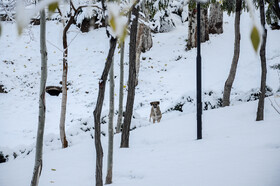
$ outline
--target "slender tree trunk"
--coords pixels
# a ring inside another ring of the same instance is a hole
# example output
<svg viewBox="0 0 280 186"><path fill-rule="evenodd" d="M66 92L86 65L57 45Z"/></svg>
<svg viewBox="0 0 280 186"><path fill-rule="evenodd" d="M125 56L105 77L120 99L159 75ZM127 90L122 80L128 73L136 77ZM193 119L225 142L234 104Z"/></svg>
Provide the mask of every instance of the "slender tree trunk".
<svg viewBox="0 0 280 186"><path fill-rule="evenodd" d="M62 144L62 148L64 148L68 147L68 142L66 138L65 129L66 112L67 102L67 82L68 64L68 51L67 36L67 32L69 29L74 20L74 16L71 16L70 19L65 27L63 31L63 65L62 84L62 99L61 106L60 125L60 137Z"/></svg>
<svg viewBox="0 0 280 186"><path fill-rule="evenodd" d="M210 9L209 22L209 33L214 34L219 34L223 33L223 11L222 11L220 3L216 2L210 5Z"/></svg>
<svg viewBox="0 0 280 186"><path fill-rule="evenodd" d="M122 133L121 146L123 148L128 148L129 146L129 136L131 121L132 116L133 112L133 108L135 95L135 90L136 70L136 45L137 31L139 12L139 6L133 7L132 12L132 14L134 18L132 22L130 34L129 58L129 72L128 87L128 91L126 107L125 115Z"/></svg>
<svg viewBox="0 0 280 186"><path fill-rule="evenodd" d="M121 50L120 67L120 84L119 89L120 87L119 92L119 102L118 117L117 124L116 133L120 133L121 129L122 120L123 116L123 94L124 78L124 47L125 45L123 41L121 44Z"/></svg>
<svg viewBox="0 0 280 186"><path fill-rule="evenodd" d="M93 113L94 117L95 127L95 138L96 158L96 186L102 186L103 184L102 174L103 160L103 151L101 141L101 129L100 125L101 125L100 119L101 115L105 92L106 84L107 79L113 58L114 52L116 47L117 39L112 37L111 36L110 43L110 47L109 51L105 65L102 75L99 81L99 89L96 107Z"/></svg>
<svg viewBox="0 0 280 186"><path fill-rule="evenodd" d="M106 180L105 184L110 184L112 183L112 179L113 161L113 150L114 132L113 122L114 116L114 62L112 58L112 62L110 70L110 104L109 115L108 134L108 148L107 167L107 173Z"/></svg>
<svg viewBox="0 0 280 186"><path fill-rule="evenodd" d="M242 0L236 0L236 4L235 23L235 36L234 49L234 53L230 71L229 75L225 83L223 97L223 107L231 105L230 104L230 96L233 83L235 78L240 51L240 38L241 40L240 31L240 22L241 10L241 6Z"/></svg>
<svg viewBox="0 0 280 186"><path fill-rule="evenodd" d="M41 61L41 78L40 87L39 108L39 116L37 134L36 147L35 162L32 180L31 181L31 186L37 186L38 184L42 169L42 161L43 141L44 130L45 120L45 112L46 108L45 101L45 93L47 77L47 59L46 38L46 28L45 15L45 11L44 9L40 11L40 41Z"/></svg>
<svg viewBox="0 0 280 186"><path fill-rule="evenodd" d="M266 45L267 35L267 31L265 27L265 13L264 2L263 0L259 0L260 10L260 15L261 23L264 29L264 32L262 38L262 42L260 50L261 66L262 71L261 76L261 84L259 98L256 121L259 121L264 119L264 102L266 90L266 76L267 72L266 61Z"/></svg>
<svg viewBox="0 0 280 186"><path fill-rule="evenodd" d="M142 47L143 39L142 35L143 37L144 24L138 23L137 30L136 47L136 63L135 61L136 65L135 67L136 69L136 73L135 86L139 85L138 84L138 82L140 67L140 59Z"/></svg>

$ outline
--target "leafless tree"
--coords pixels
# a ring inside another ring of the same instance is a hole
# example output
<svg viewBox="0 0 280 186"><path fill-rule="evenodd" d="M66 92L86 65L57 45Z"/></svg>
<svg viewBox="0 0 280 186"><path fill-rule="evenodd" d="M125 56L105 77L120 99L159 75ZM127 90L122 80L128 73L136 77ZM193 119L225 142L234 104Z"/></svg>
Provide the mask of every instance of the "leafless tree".
<svg viewBox="0 0 280 186"><path fill-rule="evenodd" d="M62 94L61 111L59 129L60 127L60 136L62 144L62 148L64 148L68 147L68 142L66 138L65 129L66 112L67 104L67 83L68 63L68 50L69 46L67 40L67 33L70 27L74 22L74 20L76 16L80 11L83 8L87 7L87 6L80 6L77 8L75 8L71 0L70 3L71 11L74 11L74 13L71 12L70 18L69 19L67 23L64 27L63 32L63 64L62 83ZM58 7L59 14L60 12L61 17L63 16L59 8ZM99 8L99 7L92 5L88 6L92 7ZM63 23L64 25L64 20Z"/></svg>
<svg viewBox="0 0 280 186"><path fill-rule="evenodd" d="M99 89L96 106L94 111L93 113L94 117L95 129L95 137L96 159L96 186L102 186L103 184L102 178L103 158L103 150L101 142L101 129L100 124L101 126L101 120L100 122L102 108L103 106L106 83L109 72L113 59L114 52L116 47L117 39L112 37L111 36L110 43L110 48L108 54L103 72L101 77L99 81Z"/></svg>
<svg viewBox="0 0 280 186"><path fill-rule="evenodd" d="M129 137L131 121L132 116L133 112L133 108L135 95L136 67L136 48L137 30L138 24L139 10L139 6L135 7L136 6L133 6L132 11L132 15L133 19L130 31L130 36L129 57L129 70L128 89L128 93L127 98L125 115L122 133L121 146L123 148L128 148L129 146Z"/></svg>
<svg viewBox="0 0 280 186"><path fill-rule="evenodd" d="M41 61L41 78L40 87L39 108L39 116L37 134L36 147L35 162L32 180L31 181L31 186L37 186L38 184L42 169L42 164L43 138L44 134L45 118L45 112L46 108L45 99L45 94L47 75L47 58L46 37L46 24L45 15L45 11L44 9L40 11L40 41Z"/></svg>
<svg viewBox="0 0 280 186"><path fill-rule="evenodd" d="M262 42L260 50L261 68L262 69L261 78L261 83L259 97L258 105L257 114L256 120L259 121L264 119L264 102L266 90L266 76L267 72L266 61L266 46L267 34L267 30L265 27L265 11L264 2L263 0L259 0L260 12L260 16L262 27L263 25L264 32L262 36Z"/></svg>
<svg viewBox="0 0 280 186"><path fill-rule="evenodd" d="M125 43L123 42L120 43L121 47L121 51L120 54L121 52L120 63L120 77L119 94L119 100L118 117L117 122L116 133L120 133L121 131L121 127L123 115L123 96L124 80L124 49Z"/></svg>
<svg viewBox="0 0 280 186"><path fill-rule="evenodd" d="M230 70L229 75L226 81L224 86L223 101L223 107L228 106L229 106L230 102L230 96L233 83L235 78L240 51L240 38L241 40L240 31L240 22L241 8L242 0L236 0L235 22L234 24L235 26L235 36L234 49L234 53Z"/></svg>
<svg viewBox="0 0 280 186"><path fill-rule="evenodd" d="M114 62L112 58L112 62L110 70L110 97L109 115L108 134L108 147L107 166L107 172L105 184L110 184L112 183L113 169L113 151L114 133L113 121L114 119L114 64L113 64Z"/></svg>

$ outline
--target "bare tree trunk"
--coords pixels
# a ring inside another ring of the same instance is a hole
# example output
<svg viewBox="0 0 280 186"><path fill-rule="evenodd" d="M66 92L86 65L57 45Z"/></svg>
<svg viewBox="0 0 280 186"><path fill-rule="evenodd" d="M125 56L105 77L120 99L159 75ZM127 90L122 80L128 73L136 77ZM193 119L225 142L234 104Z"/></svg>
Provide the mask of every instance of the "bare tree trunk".
<svg viewBox="0 0 280 186"><path fill-rule="evenodd" d="M264 29L264 32L262 38L262 42L260 50L261 66L262 71L261 78L261 85L260 89L258 106L257 113L256 121L259 121L264 119L264 102L266 90L266 76L267 72L266 61L266 45L267 35L267 31L265 27L265 13L264 2L263 0L259 0L260 11L260 15L261 23Z"/></svg>
<svg viewBox="0 0 280 186"><path fill-rule="evenodd" d="M110 70L110 104L109 115L108 134L108 148L107 167L107 173L106 180L105 184L110 184L112 183L112 179L113 161L113 150L114 132L113 124L114 114L114 62L112 58L112 62Z"/></svg>
<svg viewBox="0 0 280 186"><path fill-rule="evenodd" d="M124 78L124 48L125 44L123 41L121 44L121 50L120 67L120 84L119 89L120 87L119 92L119 102L118 117L117 124L116 133L120 133L121 129L122 120L123 114L123 94Z"/></svg>
<svg viewBox="0 0 280 186"><path fill-rule="evenodd" d="M203 9L202 7L201 16L201 42L205 42L209 40L209 28L208 13L208 8L204 7Z"/></svg>
<svg viewBox="0 0 280 186"><path fill-rule="evenodd" d="M151 30L146 24L142 23L138 23L137 35L136 46L136 79L135 86L139 85L138 84L138 80L140 67L140 60L141 54L143 51L143 53L147 51L151 48L153 44L152 39ZM144 20L147 21L148 23L148 20Z"/></svg>
<svg viewBox="0 0 280 186"><path fill-rule="evenodd" d="M196 15L197 17L196 9L191 9L189 5L188 18L188 35L187 46L187 50L191 50L190 49L197 46L196 36L197 34L197 20Z"/></svg>
<svg viewBox="0 0 280 186"><path fill-rule="evenodd" d="M96 186L102 186L103 184L102 177L103 157L103 151L101 141L101 129L100 125L101 125L100 119L101 115L105 92L106 84L107 79L113 58L114 52L116 47L117 39L112 37L111 37L110 42L110 47L109 51L105 65L102 75L99 81L99 89L96 107L93 113L94 114L95 130L95 138L96 158Z"/></svg>
<svg viewBox="0 0 280 186"><path fill-rule="evenodd" d="M68 51L67 36L67 32L69 29L74 20L74 16L71 16L70 19L65 27L63 31L63 65L62 84L62 99L61 106L60 125L60 137L62 144L62 148L64 148L68 147L68 142L66 138L65 129L66 112L67 98L67 82L68 64Z"/></svg>
<svg viewBox="0 0 280 186"><path fill-rule="evenodd" d="M44 130L45 120L45 112L46 108L45 101L45 93L47 77L47 59L46 38L46 24L45 15L45 11L44 9L40 11L40 41L41 61L41 78L40 87L39 108L39 116L37 133L36 148L35 162L32 180L31 181L31 186L37 186L38 184L42 169L42 161L43 141Z"/></svg>
<svg viewBox="0 0 280 186"><path fill-rule="evenodd" d="M135 63L136 73L135 86L139 85L138 84L138 80L140 68L140 60L142 45L143 39L142 35L143 35L144 24L138 23L136 43L136 58Z"/></svg>
<svg viewBox="0 0 280 186"><path fill-rule="evenodd" d="M186 49L189 50L192 48L197 47L197 37L196 39L197 31L197 12L196 8L191 8L191 6L189 6L188 21L189 22L188 29L188 37ZM201 42L204 42L209 40L209 32L208 13L208 9L206 8L202 8L201 15Z"/></svg>
<svg viewBox="0 0 280 186"><path fill-rule="evenodd" d="M139 11L139 7L138 5L136 9L135 5L132 10L132 14L134 18L132 22L130 34L130 38L129 57L129 74L128 87L128 91L126 107L125 115L122 133L121 146L123 148L128 148L129 146L129 136L131 121L132 116L133 112L133 108L135 95L135 90L136 70L136 45L137 31L138 23Z"/></svg>
<svg viewBox="0 0 280 186"><path fill-rule="evenodd" d="M240 24L241 6L242 0L236 0L236 4L235 23L235 36L234 49L234 53L230 71L229 75L225 83L223 97L223 107L231 105L230 104L230 96L233 83L235 78L240 51L240 38L241 40L240 31Z"/></svg>
<svg viewBox="0 0 280 186"><path fill-rule="evenodd" d="M216 2L210 5L210 9L209 22L209 33L214 34L219 34L223 33L223 11L222 11L220 3Z"/></svg>

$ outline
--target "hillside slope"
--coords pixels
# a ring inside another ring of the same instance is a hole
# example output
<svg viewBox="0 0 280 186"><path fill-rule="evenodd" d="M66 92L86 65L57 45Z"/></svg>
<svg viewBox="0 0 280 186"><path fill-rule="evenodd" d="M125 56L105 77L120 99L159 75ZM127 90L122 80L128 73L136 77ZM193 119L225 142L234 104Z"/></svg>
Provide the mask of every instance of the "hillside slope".
<svg viewBox="0 0 280 186"><path fill-rule="evenodd" d="M121 135L115 135L113 185L118 186L152 186L156 185L167 186L173 185L180 186L190 185L211 186L220 186L224 185L233 186L275 186L280 184L280 138L279 134L280 126L280 117L270 105L266 104L266 120L261 122L254 121L257 102L252 102L237 106L214 110L205 112L203 116L203 140L196 141L195 114L180 114L175 112L167 115L161 123L141 128L131 132L131 143L129 149L119 149ZM52 185L85 186L94 185L95 159L94 141L89 137L80 137L80 142L67 149L61 149L44 153L44 166L40 182L42 186ZM34 158L33 151L29 156L11 161L0 165L0 184L4 186L29 185L32 173ZM107 139L103 137L104 157L104 173L106 169L107 145Z"/></svg>
<svg viewBox="0 0 280 186"><path fill-rule="evenodd" d="M241 53L232 95L232 107L203 112L203 140L196 141L195 98L195 68L196 50L185 51L188 24L177 21L177 28L170 32L153 35L153 48L142 56L139 83L137 88L132 126L138 128L131 133L131 144L129 149L119 149L120 135L115 135L115 148L113 185L126 186L159 185L163 186L208 185L274 186L280 184L280 136L280 117L266 99L265 114L265 121L255 122L257 102L243 103L250 96L251 90L260 87L260 60L251 47L249 36L251 20L248 14L244 12L241 19ZM95 165L95 152L93 138L93 112L97 98L98 84L110 44L103 28L82 34L72 25L68 39L72 42L69 48L69 69L68 78L69 82L66 124L66 134L71 147L62 150L59 137L59 124L61 95L57 97L46 95L47 110L44 143L44 166L39 185L58 185L81 186L94 185ZM21 37L17 36L16 24L2 23L2 35L0 39L0 83L6 87L8 94L0 94L0 151L9 156L9 161L0 165L0 185L6 186L29 185L31 178L35 154L34 150L37 127L40 68L39 26L27 28ZM211 35L210 40L202 45L203 79L203 100L215 105L222 95L223 85L228 74L233 54L234 30L234 17L224 14L224 33L220 35ZM59 85L62 74L62 35L62 25L58 22L52 21L47 23L48 55L48 78L47 85ZM268 29L267 58L268 74L267 83L274 95L279 88L279 73L269 67L280 62L280 32ZM148 122L150 107L149 102L156 100L161 101L161 109L164 113L162 123L154 125ZM116 51L115 63L116 77L115 103L118 104L119 78L119 55ZM105 98L102 116L106 123L109 108L108 91ZM104 173L106 168L107 136L102 137L104 152ZM167 112L179 103L184 103L182 112ZM126 45L125 68L128 73L128 39ZM107 134L107 123L102 128L103 134ZM280 103L279 98L274 98Z"/></svg>

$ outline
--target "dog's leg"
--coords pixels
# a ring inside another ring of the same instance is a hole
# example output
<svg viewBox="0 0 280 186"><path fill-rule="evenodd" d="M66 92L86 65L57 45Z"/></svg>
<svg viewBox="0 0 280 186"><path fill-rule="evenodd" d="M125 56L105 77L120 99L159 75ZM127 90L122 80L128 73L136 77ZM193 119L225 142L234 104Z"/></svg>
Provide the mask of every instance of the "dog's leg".
<svg viewBox="0 0 280 186"><path fill-rule="evenodd" d="M155 121L157 120L153 119L153 123L155 123Z"/></svg>
<svg viewBox="0 0 280 186"><path fill-rule="evenodd" d="M153 108L151 108L150 116L149 121L150 123L151 121L151 120L153 113Z"/></svg>

